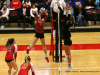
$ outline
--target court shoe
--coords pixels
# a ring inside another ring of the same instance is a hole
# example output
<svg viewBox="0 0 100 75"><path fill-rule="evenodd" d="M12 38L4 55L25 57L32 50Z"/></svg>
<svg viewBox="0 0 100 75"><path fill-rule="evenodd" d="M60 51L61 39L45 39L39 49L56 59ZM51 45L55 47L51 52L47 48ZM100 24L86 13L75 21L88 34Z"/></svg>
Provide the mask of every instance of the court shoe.
<svg viewBox="0 0 100 75"><path fill-rule="evenodd" d="M68 62L68 60L69 59L65 58L64 61Z"/></svg>
<svg viewBox="0 0 100 75"><path fill-rule="evenodd" d="M72 63L70 64L68 64L68 71L70 71L71 70L73 66Z"/></svg>
<svg viewBox="0 0 100 75"><path fill-rule="evenodd" d="M1 28L2 29L6 26L2 25Z"/></svg>
<svg viewBox="0 0 100 75"><path fill-rule="evenodd" d="M48 57L45 57L45 59L48 63L49 61Z"/></svg>
<svg viewBox="0 0 100 75"><path fill-rule="evenodd" d="M29 49L27 47L26 53L29 54Z"/></svg>

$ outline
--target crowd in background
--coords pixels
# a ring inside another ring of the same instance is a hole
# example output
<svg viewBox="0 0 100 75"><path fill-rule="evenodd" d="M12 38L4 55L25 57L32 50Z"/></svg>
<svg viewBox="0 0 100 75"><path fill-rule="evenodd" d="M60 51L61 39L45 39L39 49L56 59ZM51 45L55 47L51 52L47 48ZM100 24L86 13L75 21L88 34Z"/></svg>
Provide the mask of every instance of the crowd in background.
<svg viewBox="0 0 100 75"><path fill-rule="evenodd" d="M5 27L3 21L4 20L5 20L9 19L9 15L10 11L7 9L12 9L18 11L19 14L18 14L22 19L23 17L23 23L24 27L25 25L26 18L30 17L31 19L35 20L35 17L37 17L39 9L40 8L36 7L36 4L31 2L31 0L20 0L22 1L18 0L1 0L0 3L0 7L2 14L0 17L1 21L1 29ZM88 7L86 8L92 8L96 10L96 9L100 9L100 0L65 0L66 6L66 10L67 14L71 14L75 19L76 22L79 23L80 26L82 26L82 23L83 19L86 20L86 11L88 11L84 8ZM44 3L42 3L45 8L47 11L49 15L48 21L50 21L51 16L50 9L51 4L52 0L43 0ZM91 26L91 22L89 20L88 22L89 24L87 25ZM31 20L30 22L29 20L30 24L32 24Z"/></svg>

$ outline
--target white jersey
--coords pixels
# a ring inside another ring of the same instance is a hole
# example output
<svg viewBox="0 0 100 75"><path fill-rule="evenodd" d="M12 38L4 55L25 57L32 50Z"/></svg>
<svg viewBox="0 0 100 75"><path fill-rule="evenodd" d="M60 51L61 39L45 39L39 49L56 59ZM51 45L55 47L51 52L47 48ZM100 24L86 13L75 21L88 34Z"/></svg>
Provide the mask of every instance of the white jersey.
<svg viewBox="0 0 100 75"><path fill-rule="evenodd" d="M66 7L65 1L63 0L52 0L50 8L51 7L52 7L54 12L58 13L59 9L58 8L57 2L61 3L60 4L61 9L63 10L65 6Z"/></svg>

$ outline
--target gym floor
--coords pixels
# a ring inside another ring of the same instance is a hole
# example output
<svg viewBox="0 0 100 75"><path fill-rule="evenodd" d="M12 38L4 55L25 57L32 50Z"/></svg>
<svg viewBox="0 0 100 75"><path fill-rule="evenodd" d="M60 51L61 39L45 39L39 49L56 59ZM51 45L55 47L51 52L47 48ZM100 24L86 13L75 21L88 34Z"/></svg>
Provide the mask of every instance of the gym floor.
<svg viewBox="0 0 100 75"><path fill-rule="evenodd" d="M64 58L62 59L61 68L61 75L95 75L93 74L98 75L100 75L100 59L99 61L100 57L100 32L79 32L77 33L75 32L70 34L72 34L71 40L72 39L73 44L71 50L72 61L73 67L71 70L71 72L65 72L67 71L67 67L68 63L66 62L64 62ZM48 64L45 60L45 56L41 45L41 41L39 39L37 42L35 47L31 49L30 53L28 54L31 58L31 63L33 63L34 69L36 75L59 75L59 63L53 62L52 58L53 57L49 55L50 49L51 34L49 33L45 33L45 41L47 46L48 54L48 56L50 61ZM25 56L27 55L25 51L27 46L28 45L32 44L33 39L35 35L35 33L31 34L0 34L0 75L8 75L8 67L5 61L6 48L5 50L4 46L6 43L8 38L15 38L16 42L17 45L20 46L21 49L18 48L17 63L18 68L20 71L20 67L22 63L24 63ZM65 55L64 49L62 52L63 55ZM17 75L19 73L15 74Z"/></svg>

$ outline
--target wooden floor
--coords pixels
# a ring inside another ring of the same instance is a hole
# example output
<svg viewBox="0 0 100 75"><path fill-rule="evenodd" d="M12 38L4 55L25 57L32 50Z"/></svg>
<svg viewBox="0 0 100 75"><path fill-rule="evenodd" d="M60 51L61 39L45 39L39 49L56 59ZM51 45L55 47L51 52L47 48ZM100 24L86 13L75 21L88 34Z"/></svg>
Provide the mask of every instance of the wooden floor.
<svg viewBox="0 0 100 75"><path fill-rule="evenodd" d="M68 63L63 61L61 64L61 75L100 75L100 72L92 72L93 71L100 71L100 50L94 50L90 49L92 50L71 50L72 57L72 61L73 67L71 71L73 72L66 72L67 70L67 65ZM49 56L48 54L50 61L51 62L47 63L44 58L45 56L43 52L44 51L31 51L29 55L30 55L31 59L32 64L33 62L34 68L36 75L59 75L59 64L52 61L52 56ZM81 33L72 33L72 38L71 38L73 42L73 44L98 44L96 43L100 44L100 32L87 32L89 33L85 32L86 33L79 32ZM15 38L17 46L18 45L30 45L32 42L35 34L0 34L0 45L5 45L8 38L13 38L11 37ZM0 51L0 75L8 75L7 72L8 67L4 59L5 57L6 52L4 51ZM25 51L18 51L18 55L17 60L18 69L20 69L20 66L24 61L25 56L27 55ZM45 33L45 36L46 44L50 44L50 35L52 34L48 33ZM39 41L38 39L37 45L41 45L40 39ZM63 50L63 55L65 55L64 51ZM79 72L81 71L86 71L84 72ZM87 71L91 71L91 72L87 72ZM49 55L49 50L48 53ZM64 61L64 58L63 59Z"/></svg>

